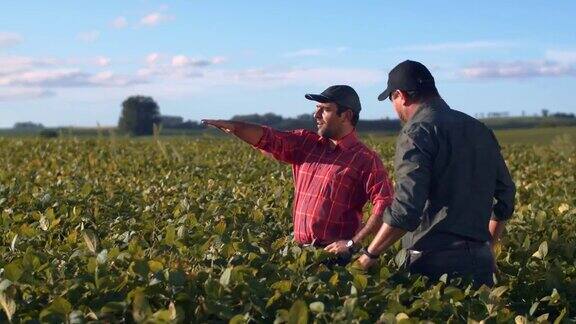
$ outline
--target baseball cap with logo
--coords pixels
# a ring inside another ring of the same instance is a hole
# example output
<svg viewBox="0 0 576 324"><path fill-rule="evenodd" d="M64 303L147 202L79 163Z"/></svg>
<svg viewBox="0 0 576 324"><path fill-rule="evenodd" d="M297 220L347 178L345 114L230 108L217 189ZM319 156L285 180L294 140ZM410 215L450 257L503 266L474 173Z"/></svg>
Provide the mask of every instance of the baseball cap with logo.
<svg viewBox="0 0 576 324"><path fill-rule="evenodd" d="M393 68L389 73L387 88L378 96L378 100L382 101L388 98L393 91L397 90L414 91L429 90L436 89L434 78L428 69L422 64L416 61L406 60Z"/></svg>
<svg viewBox="0 0 576 324"><path fill-rule="evenodd" d="M361 105L359 97L355 90L351 87L347 85L335 85L329 87L320 94L306 94L304 98L311 100L322 103L333 102L339 105L344 106L356 112L360 112L361 108Z"/></svg>

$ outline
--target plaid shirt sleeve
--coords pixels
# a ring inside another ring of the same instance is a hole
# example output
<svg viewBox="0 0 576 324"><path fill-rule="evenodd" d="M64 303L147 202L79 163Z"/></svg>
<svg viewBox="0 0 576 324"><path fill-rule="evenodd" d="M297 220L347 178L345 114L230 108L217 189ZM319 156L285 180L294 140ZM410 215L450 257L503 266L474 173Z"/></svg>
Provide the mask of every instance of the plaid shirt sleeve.
<svg viewBox="0 0 576 324"><path fill-rule="evenodd" d="M383 215L384 210L391 205L393 198L393 187L386 170L380 158L374 153L372 159L371 168L367 176L367 180L365 182L365 187L366 193L373 205L372 214Z"/></svg>
<svg viewBox="0 0 576 324"><path fill-rule="evenodd" d="M307 131L303 130L285 131L279 131L264 125L264 134L258 143L254 147L272 154L274 158L280 161L292 164L297 163L302 158L302 154L306 148L305 144L310 141Z"/></svg>

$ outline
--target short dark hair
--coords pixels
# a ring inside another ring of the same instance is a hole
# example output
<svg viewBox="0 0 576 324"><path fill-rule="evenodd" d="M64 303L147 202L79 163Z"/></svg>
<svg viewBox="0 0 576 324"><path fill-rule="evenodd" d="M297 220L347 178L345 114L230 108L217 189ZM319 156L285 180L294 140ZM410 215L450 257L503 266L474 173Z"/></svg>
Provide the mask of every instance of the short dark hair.
<svg viewBox="0 0 576 324"><path fill-rule="evenodd" d="M353 114L351 122L353 126L357 126L356 125L359 119L359 111L356 111L348 107L342 105L336 104L337 106L337 113L339 117L344 111L351 110Z"/></svg>
<svg viewBox="0 0 576 324"><path fill-rule="evenodd" d="M411 100L419 102L426 100L431 98L440 97L438 90L434 87L435 88L431 88L419 90L412 90L406 91L406 92Z"/></svg>

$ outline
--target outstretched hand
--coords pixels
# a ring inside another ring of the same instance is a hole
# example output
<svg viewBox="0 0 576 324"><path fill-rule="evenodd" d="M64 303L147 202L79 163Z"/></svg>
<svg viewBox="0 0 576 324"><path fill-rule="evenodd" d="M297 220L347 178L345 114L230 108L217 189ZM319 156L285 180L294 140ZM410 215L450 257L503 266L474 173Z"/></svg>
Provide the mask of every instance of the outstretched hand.
<svg viewBox="0 0 576 324"><path fill-rule="evenodd" d="M334 242L324 248L325 251L330 253L337 254L342 254L349 253L350 251L348 247L346 246L347 240L341 240Z"/></svg>
<svg viewBox="0 0 576 324"><path fill-rule="evenodd" d="M223 120L219 120L203 119L201 121L203 125L210 126L217 128L224 132L229 133L233 133L235 128L233 123L229 121Z"/></svg>

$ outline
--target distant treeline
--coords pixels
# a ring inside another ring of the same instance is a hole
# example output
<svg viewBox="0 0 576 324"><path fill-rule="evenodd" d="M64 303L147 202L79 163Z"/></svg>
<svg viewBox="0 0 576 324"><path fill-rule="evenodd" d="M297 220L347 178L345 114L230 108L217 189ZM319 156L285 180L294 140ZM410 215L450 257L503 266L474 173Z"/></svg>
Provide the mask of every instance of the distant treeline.
<svg viewBox="0 0 576 324"><path fill-rule="evenodd" d="M553 113L546 116L534 116L486 118L480 120L493 130L528 128L551 127L576 126L576 116L572 113ZM306 114L291 118L286 118L273 113L260 114L240 115L233 116L233 120L250 122L269 126L280 130L303 129L315 130L316 126L312 114ZM58 133L80 135L91 135L115 131L115 127L99 128L85 128L65 127L47 128L40 124L29 122L16 123L12 129L0 129L0 135L15 135L38 134L48 137L58 136ZM162 125L162 135L197 135L207 129L197 121L189 120L185 121L181 116L161 116L160 121ZM357 124L357 131L367 133L397 133L401 128L400 120L394 119L361 120Z"/></svg>
<svg viewBox="0 0 576 324"><path fill-rule="evenodd" d="M527 117L505 117L481 119L486 125L492 129L506 129L523 128L546 127L576 126L576 117L574 114L562 113L555 113L547 116ZM308 114L300 115L294 118L286 118L273 113L267 113L264 114L237 115L232 118L233 120L249 122L265 125L281 130L302 129L306 129L315 130L316 128L312 115ZM401 122L397 119L388 119L366 120L360 119L357 126L358 132L386 132L393 133L401 130ZM176 127L173 125L163 128L186 129L193 129L200 130L204 127L196 122L188 121L182 123Z"/></svg>
<svg viewBox="0 0 576 324"><path fill-rule="evenodd" d="M514 117L507 117L489 118L481 119L486 125L492 129L506 129L523 128L546 127L572 126L576 125L576 115L569 113L554 113L546 116ZM316 128L312 114L306 114L300 115L294 118L286 118L273 113L267 113L265 114L237 115L232 118L233 120L249 122L265 125L281 130L302 129L306 129L315 130ZM401 128L401 122L397 119L388 119L364 120L360 119L357 126L358 132L398 132ZM164 125L164 129L193 129L200 130L204 127L199 123L190 120L179 124Z"/></svg>

